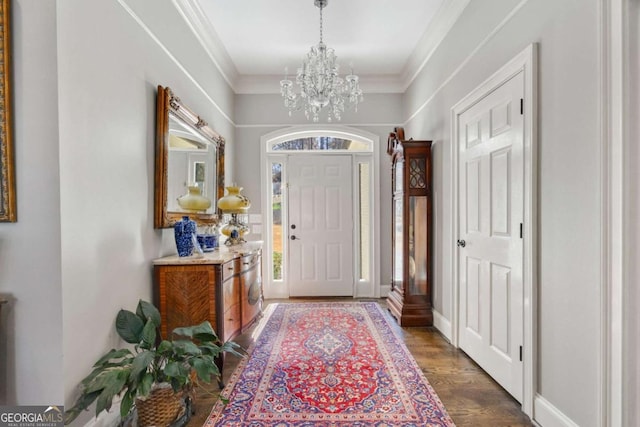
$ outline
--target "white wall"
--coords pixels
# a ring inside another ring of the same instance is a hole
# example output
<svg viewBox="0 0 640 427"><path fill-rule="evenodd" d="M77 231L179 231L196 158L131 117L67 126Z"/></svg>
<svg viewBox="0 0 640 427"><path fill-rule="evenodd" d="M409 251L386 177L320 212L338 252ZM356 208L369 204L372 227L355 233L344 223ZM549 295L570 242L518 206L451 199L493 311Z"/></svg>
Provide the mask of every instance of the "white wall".
<svg viewBox="0 0 640 427"><path fill-rule="evenodd" d="M13 75L15 168L17 185L17 207L18 223L0 223L0 294L10 296L11 303L2 309L2 329L0 335L0 404L62 404L63 400L61 275L59 183L57 104L56 37L55 2L17 0L12 3Z"/></svg>
<svg viewBox="0 0 640 427"><path fill-rule="evenodd" d="M89 371L96 359L110 348L121 345L112 325L119 308L134 309L138 298L152 299L151 260L175 251L172 230L153 230L154 147L156 86L169 86L183 102L200 115L229 141L228 152L233 153L233 125L227 118L233 114L233 94L171 3L151 0L101 1L66 0L57 4L58 72L60 150L60 223L51 225L63 235L57 252L61 258L63 319L53 322L51 327L64 334L64 361L55 363L57 371L64 375L64 404L70 406L77 395L77 384ZM91 414L85 414L76 424L85 423ZM22 403L30 403L26 394Z"/></svg>
<svg viewBox="0 0 640 427"><path fill-rule="evenodd" d="M601 211L599 167L600 163L598 31L598 2L594 0L576 2L548 0L521 2L495 0L490 2L471 2L417 79L405 94L406 116L417 113L407 124L407 135L417 138L432 138L436 141L434 156L436 233L440 235L436 243L436 273L434 302L437 310L451 320L451 268L449 255L456 236L451 235L450 132L450 108L532 42L539 43L539 236L539 311L538 392L559 411L580 426L598 426L599 384L601 253L600 231ZM507 17L517 4L523 5L511 18Z"/></svg>

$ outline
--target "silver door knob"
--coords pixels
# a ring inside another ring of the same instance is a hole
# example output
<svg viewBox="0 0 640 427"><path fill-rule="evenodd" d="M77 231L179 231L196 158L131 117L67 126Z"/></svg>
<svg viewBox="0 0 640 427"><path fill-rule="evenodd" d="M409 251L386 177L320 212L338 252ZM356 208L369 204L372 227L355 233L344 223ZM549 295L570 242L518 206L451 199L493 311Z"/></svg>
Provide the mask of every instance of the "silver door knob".
<svg viewBox="0 0 640 427"><path fill-rule="evenodd" d="M457 246L459 247L463 247L463 249L466 245L466 244L465 240L457 240Z"/></svg>

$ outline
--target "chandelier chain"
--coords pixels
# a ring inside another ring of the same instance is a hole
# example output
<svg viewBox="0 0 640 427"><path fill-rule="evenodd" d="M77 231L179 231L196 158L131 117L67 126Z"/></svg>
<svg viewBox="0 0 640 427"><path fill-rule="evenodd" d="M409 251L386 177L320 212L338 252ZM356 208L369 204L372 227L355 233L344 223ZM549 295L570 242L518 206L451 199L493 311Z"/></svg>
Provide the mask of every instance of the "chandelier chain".
<svg viewBox="0 0 640 427"><path fill-rule="evenodd" d="M321 6L319 7L320 11L320 42L322 45L323 41L323 6Z"/></svg>

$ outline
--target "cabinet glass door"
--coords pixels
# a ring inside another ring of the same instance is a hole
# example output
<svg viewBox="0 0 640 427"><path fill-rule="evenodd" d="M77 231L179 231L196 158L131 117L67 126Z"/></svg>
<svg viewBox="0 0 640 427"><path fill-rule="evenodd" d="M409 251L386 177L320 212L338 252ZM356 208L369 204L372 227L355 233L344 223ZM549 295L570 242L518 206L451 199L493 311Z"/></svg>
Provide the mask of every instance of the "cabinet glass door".
<svg viewBox="0 0 640 427"><path fill-rule="evenodd" d="M394 199L394 252L393 273L393 280L394 286L398 285L401 286L404 279L403 274L403 252L404 254L403 246L404 242L403 237L403 203L402 196L398 198Z"/></svg>
<svg viewBox="0 0 640 427"><path fill-rule="evenodd" d="M413 196L409 198L408 250L409 258L409 285L407 290L410 295L427 295L428 278L427 263L428 259L427 242L427 196Z"/></svg>
<svg viewBox="0 0 640 427"><path fill-rule="evenodd" d="M403 187L404 171L404 163L403 161L399 161L393 166L395 167L394 186L394 192L397 193L402 192L404 185Z"/></svg>

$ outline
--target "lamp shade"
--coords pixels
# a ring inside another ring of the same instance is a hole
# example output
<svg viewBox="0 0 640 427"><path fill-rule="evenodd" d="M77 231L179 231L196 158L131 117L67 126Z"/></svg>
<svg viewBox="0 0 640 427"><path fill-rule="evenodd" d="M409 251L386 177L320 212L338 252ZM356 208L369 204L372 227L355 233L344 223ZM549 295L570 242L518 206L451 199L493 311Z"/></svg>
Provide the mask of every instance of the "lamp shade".
<svg viewBox="0 0 640 427"><path fill-rule="evenodd" d="M243 187L233 186L226 187L227 194L219 199L217 203L218 208L224 213L233 214L242 214L246 213L251 205L251 203L249 199L240 193Z"/></svg>
<svg viewBox="0 0 640 427"><path fill-rule="evenodd" d="M202 196L201 191L199 187L191 184L188 188L188 193L178 198L177 201L179 205L182 209L186 211L193 212L206 211L211 205L211 200L206 197Z"/></svg>

